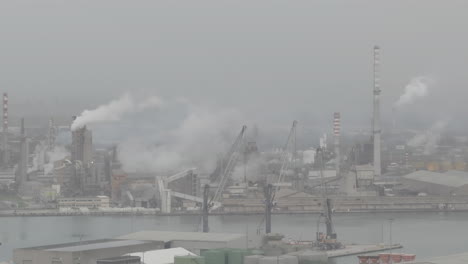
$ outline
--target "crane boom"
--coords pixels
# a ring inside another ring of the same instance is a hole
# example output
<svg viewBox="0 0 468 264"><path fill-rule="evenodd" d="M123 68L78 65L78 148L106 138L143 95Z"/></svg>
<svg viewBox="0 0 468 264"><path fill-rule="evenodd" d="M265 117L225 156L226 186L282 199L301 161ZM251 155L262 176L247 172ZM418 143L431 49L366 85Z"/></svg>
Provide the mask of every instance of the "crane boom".
<svg viewBox="0 0 468 264"><path fill-rule="evenodd" d="M244 145L244 137L247 127L244 125L234 143L227 154L227 162L222 171L221 177L219 181L219 184L216 190L214 195L211 200L211 202L218 202L229 178L233 171L242 152L242 148Z"/></svg>
<svg viewBox="0 0 468 264"><path fill-rule="evenodd" d="M282 182L286 171L287 171L291 164L289 159L295 159L295 144L296 138L295 139L296 132L297 122L298 121L294 120L285 146L283 149L282 157L281 162L281 167L279 175L277 182L278 184ZM289 153L291 148L294 148L291 152L292 156L290 157Z"/></svg>

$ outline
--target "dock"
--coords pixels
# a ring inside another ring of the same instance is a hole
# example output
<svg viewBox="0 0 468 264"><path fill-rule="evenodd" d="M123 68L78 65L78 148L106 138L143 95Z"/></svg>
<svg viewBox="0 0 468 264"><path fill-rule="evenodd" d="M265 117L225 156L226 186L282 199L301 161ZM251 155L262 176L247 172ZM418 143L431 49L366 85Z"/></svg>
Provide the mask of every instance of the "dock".
<svg viewBox="0 0 468 264"><path fill-rule="evenodd" d="M396 244L392 245L348 245L343 249L334 250L330 251L326 251L329 258L333 258L354 255L366 254L368 253L384 251L395 249L403 248L403 246L399 244Z"/></svg>

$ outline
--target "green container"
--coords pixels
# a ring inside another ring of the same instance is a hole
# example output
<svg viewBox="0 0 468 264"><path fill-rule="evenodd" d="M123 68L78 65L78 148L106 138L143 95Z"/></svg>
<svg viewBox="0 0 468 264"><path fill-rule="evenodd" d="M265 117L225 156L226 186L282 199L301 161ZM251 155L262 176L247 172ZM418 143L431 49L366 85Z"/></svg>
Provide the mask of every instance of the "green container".
<svg viewBox="0 0 468 264"><path fill-rule="evenodd" d="M205 264L205 259L204 257L196 256L177 256L175 257L174 258L174 264Z"/></svg>
<svg viewBox="0 0 468 264"><path fill-rule="evenodd" d="M201 251L201 255L206 258L205 259L206 264L226 264L226 255L224 250L207 250L202 252Z"/></svg>
<svg viewBox="0 0 468 264"><path fill-rule="evenodd" d="M252 255L251 251L250 250L236 249L232 249L227 252L227 260L228 258L227 264L243 264L244 262L244 257L247 256Z"/></svg>

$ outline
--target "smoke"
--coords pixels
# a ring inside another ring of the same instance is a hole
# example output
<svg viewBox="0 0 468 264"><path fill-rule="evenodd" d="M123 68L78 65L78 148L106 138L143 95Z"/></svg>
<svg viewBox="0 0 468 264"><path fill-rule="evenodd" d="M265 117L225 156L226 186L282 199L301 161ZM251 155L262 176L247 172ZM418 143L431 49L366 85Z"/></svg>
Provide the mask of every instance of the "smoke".
<svg viewBox="0 0 468 264"><path fill-rule="evenodd" d="M62 146L55 146L53 150L49 151L48 152L47 147L44 142L40 142L35 148L34 155L32 162L32 167L28 169L28 173L33 171L40 170L44 169L44 174L46 175L50 174L53 170L55 162L61 160L70 155L66 148Z"/></svg>
<svg viewBox="0 0 468 264"><path fill-rule="evenodd" d="M240 117L238 112L233 110L212 110L191 105L188 105L186 114L173 128L169 129L162 133L152 132L150 127L145 136L131 137L123 141L118 147L118 157L122 164L124 170L131 172L144 172L167 173L176 172L184 169L188 167L197 167L200 172L210 173L214 170L217 161L234 141L236 136L240 132L241 126ZM157 138L153 137L157 134Z"/></svg>
<svg viewBox="0 0 468 264"><path fill-rule="evenodd" d="M46 175L52 172L52 171L54 167L54 163L57 161L63 160L65 158L70 155L70 154L66 148L62 146L55 146L53 150L51 151L46 152L48 162L44 165L44 174Z"/></svg>
<svg viewBox="0 0 468 264"><path fill-rule="evenodd" d="M255 182L264 181L266 176L262 174L267 165L266 161L261 155L256 155L249 158L246 163L241 159L238 163L231 176L234 183L241 183L245 181L245 177L248 181Z"/></svg>
<svg viewBox="0 0 468 264"><path fill-rule="evenodd" d="M424 97L428 95L428 87L434 82L431 78L422 76L414 78L405 86L404 92L399 98L395 104L394 107L398 108L404 105L411 104L416 100L419 98Z"/></svg>
<svg viewBox="0 0 468 264"><path fill-rule="evenodd" d="M435 123L427 130L424 133L416 135L407 142L407 145L413 147L424 147L424 154L427 155L433 154L437 150L437 146L440 140L442 132L447 128L448 121L439 121Z"/></svg>
<svg viewBox="0 0 468 264"><path fill-rule="evenodd" d="M160 98L153 96L141 101L137 101L129 94L123 94L119 99L111 101L108 104L102 105L93 110L84 110L74 121L71 126L72 131L83 127L86 125L95 123L108 122L119 121L125 114L139 112L152 108L158 108L162 106L163 102Z"/></svg>

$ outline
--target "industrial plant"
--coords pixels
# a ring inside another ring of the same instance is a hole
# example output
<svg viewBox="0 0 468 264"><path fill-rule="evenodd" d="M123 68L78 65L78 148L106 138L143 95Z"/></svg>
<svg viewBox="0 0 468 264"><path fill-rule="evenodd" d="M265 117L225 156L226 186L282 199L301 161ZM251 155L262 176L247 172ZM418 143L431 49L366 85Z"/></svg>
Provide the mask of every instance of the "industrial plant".
<svg viewBox="0 0 468 264"><path fill-rule="evenodd" d="M175 167L162 173L144 169L132 171L126 170L119 159L119 144L98 147L94 145L92 126L72 124L80 117L73 117L70 123L57 125L52 117L43 129L30 128L22 118L19 127L9 127L8 93L3 94L3 113L1 186L4 191L19 196L22 202L3 202L4 214L28 215L33 214L99 214L120 212L133 214L137 211L145 214L198 213L202 212L204 196L208 196L209 213L260 213L264 211L264 187L273 186L273 213L288 212L319 212L323 209L321 197L324 191L332 201L334 212L420 210L437 210L441 208L455 210L466 210L468 205L464 190L468 156L466 138L454 135L439 133L437 142L432 139L434 131L419 134L393 128L388 131L382 131L380 112L380 48L376 45L373 50L373 114L371 134L364 132L342 131L341 119L347 116L337 112L330 115L331 126L321 139L309 139L317 144L317 148L304 148L297 144L298 121L293 121L289 133L284 135L285 146L271 149L259 149L256 141L259 135L249 136L247 126L240 127L240 133L230 139L231 143L217 159L215 168L210 171L198 169L194 163L192 167ZM59 144L55 141L59 133L71 139L69 144ZM422 137L423 142L419 144L412 143L411 137ZM31 207L43 209L39 211L30 211ZM354 136L362 139L351 140Z"/></svg>
<svg viewBox="0 0 468 264"><path fill-rule="evenodd" d="M261 137L256 126L251 131L245 124L229 137L229 144L217 156L212 169L198 168L196 163L157 171L143 167L128 170L122 159L123 150L118 143L104 145L93 141L92 111L83 112L89 116L74 116L69 123L57 124L52 117L42 128L30 127L24 118L20 119L18 128L9 126L9 98L6 92L3 96L3 119L0 182L2 192L16 198L0 201L0 214L6 216L135 215L202 215L198 233L145 231L114 238L18 249L14 251L14 263L81 263L92 264L115 263L143 263L143 255L152 256L153 262L170 255L168 263L246 264L251 263L318 263L334 257L400 248L400 244L376 245L353 245L342 242L333 222L333 214L340 213L427 211L468 211L468 138L435 129L420 133L396 128L394 119L388 132L382 129L380 97L383 90L380 83L381 48L376 45L373 49L373 102L371 130L357 132L347 129L341 124L347 113L328 113L330 124L321 138L307 138L315 147L303 147L298 140L299 121L295 120L283 136L285 145L262 150L256 141ZM276 229L272 215L285 213L318 213L316 236L305 241L286 241L281 231ZM264 218L254 237L237 234L210 233L209 215L232 215L236 214L263 214ZM362 260L369 264L372 259L386 262L379 257L363 256ZM131 111L139 111L150 104L143 103L134 105ZM394 258L414 260L414 255L400 255ZM58 136L69 139L67 143L57 141Z"/></svg>

